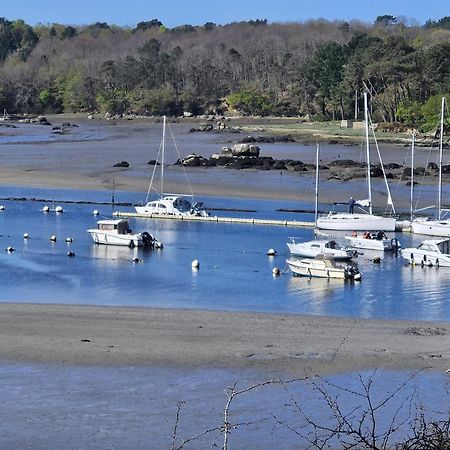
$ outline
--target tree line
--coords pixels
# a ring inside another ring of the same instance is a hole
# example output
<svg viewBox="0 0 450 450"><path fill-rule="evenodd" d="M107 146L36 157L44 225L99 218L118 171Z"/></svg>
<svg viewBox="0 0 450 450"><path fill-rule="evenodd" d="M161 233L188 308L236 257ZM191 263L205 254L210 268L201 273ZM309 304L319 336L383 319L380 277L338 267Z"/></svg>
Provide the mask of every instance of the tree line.
<svg viewBox="0 0 450 450"><path fill-rule="evenodd" d="M262 19L219 25L209 22L201 26L184 25L169 29L157 19L140 22L134 28L120 27L101 22L78 27L55 24L30 26L21 20L11 21L0 17L0 106L12 113L47 113L95 111L117 114L178 115L188 112L195 114L221 113L231 108L243 114L289 116L308 115L314 120L351 119L361 107L361 92L368 91L371 101L372 115L379 121L421 124L438 113L435 107L437 97L450 91L450 16L420 25L388 15L378 17L374 23L313 20L302 23L270 23Z"/></svg>

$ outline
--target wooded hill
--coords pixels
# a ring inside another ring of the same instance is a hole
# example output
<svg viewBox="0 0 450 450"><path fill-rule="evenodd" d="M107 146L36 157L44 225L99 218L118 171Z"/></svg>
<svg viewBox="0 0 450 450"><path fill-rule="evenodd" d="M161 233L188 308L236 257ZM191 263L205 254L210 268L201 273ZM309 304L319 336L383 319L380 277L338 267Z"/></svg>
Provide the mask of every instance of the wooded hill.
<svg viewBox="0 0 450 450"><path fill-rule="evenodd" d="M220 26L210 23L200 26L185 25L169 29L156 19L140 23L133 29L101 23L78 27L55 24L31 26L22 21L0 20L0 107L11 113L36 113L93 111L155 115L179 115L186 111L195 114L222 112L229 106L243 114L293 116L307 114L314 120L353 118L355 114L355 95L366 89L370 92L372 112L376 120L414 124L434 119L439 113L439 96L450 91L450 17L428 22L423 26L398 21L394 16L379 16L374 24L317 20L302 23L270 24L263 19Z"/></svg>

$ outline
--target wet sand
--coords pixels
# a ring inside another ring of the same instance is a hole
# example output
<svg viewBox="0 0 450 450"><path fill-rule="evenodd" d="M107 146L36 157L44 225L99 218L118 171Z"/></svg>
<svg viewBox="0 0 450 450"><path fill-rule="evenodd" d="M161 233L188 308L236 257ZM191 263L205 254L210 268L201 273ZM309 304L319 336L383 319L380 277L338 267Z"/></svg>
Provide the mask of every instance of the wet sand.
<svg viewBox="0 0 450 450"><path fill-rule="evenodd" d="M258 369L269 375L279 372L298 374L325 374L358 371L374 368L401 369L415 369L430 368L444 372L450 365L449 324L411 321L394 321L251 313L239 313L160 309L22 304L0 304L0 360L4 362L45 363L60 365L81 365L177 367L189 370L201 368Z"/></svg>

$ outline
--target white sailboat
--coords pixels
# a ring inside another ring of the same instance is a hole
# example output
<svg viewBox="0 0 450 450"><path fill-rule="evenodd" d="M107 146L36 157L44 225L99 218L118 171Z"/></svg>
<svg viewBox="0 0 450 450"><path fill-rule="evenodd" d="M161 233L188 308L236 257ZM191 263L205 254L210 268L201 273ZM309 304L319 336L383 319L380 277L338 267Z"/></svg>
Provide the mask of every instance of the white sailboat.
<svg viewBox="0 0 450 450"><path fill-rule="evenodd" d="M154 167L149 187L144 205L134 207L136 212L141 215L150 217L155 216L199 216L206 217L208 214L203 207L202 202L193 202L193 195L179 194L164 194L164 171L166 128L166 115L163 118L163 134L160 149L157 160ZM158 164L158 159L161 154L160 169L161 169L160 178L160 185L159 198L148 202L151 191L154 190L153 184Z"/></svg>
<svg viewBox="0 0 450 450"><path fill-rule="evenodd" d="M445 237L450 237L450 220L446 219L445 218L442 213L442 175L443 153L443 141L444 123L445 101L445 97L442 97L441 107L440 130L439 159L439 165L438 199L436 216L432 218L427 217L423 218L413 218L411 222L411 231L416 234L420 234L432 236Z"/></svg>
<svg viewBox="0 0 450 450"><path fill-rule="evenodd" d="M395 217L385 217L373 214L372 207L371 176L369 134L369 123L367 99L367 93L364 93L365 125L366 145L367 173L368 193L369 197L367 201L357 201L355 206L366 206L370 209L368 213L339 212L341 213L331 212L327 215L317 219L317 229L352 231L375 231L379 230L386 231L395 231L396 220ZM385 179L386 186L388 193L388 203L392 208L395 215L395 211L386 177ZM383 174L384 169L382 164Z"/></svg>

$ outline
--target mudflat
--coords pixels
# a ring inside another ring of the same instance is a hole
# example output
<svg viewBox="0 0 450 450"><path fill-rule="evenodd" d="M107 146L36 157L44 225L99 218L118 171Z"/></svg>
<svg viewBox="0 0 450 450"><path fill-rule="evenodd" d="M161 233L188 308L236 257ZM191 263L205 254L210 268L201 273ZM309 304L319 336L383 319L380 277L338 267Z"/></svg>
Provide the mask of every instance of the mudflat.
<svg viewBox="0 0 450 450"><path fill-rule="evenodd" d="M407 321L353 319L348 318L220 312L189 310L27 304L6 304L0 304L0 360L7 362L22 362L79 365L103 365L107 366L146 365L187 369L198 368L243 368L263 370L270 374L281 372L324 374L364 370L373 368L414 369L430 368L441 371L450 368L450 325L446 323Z"/></svg>

